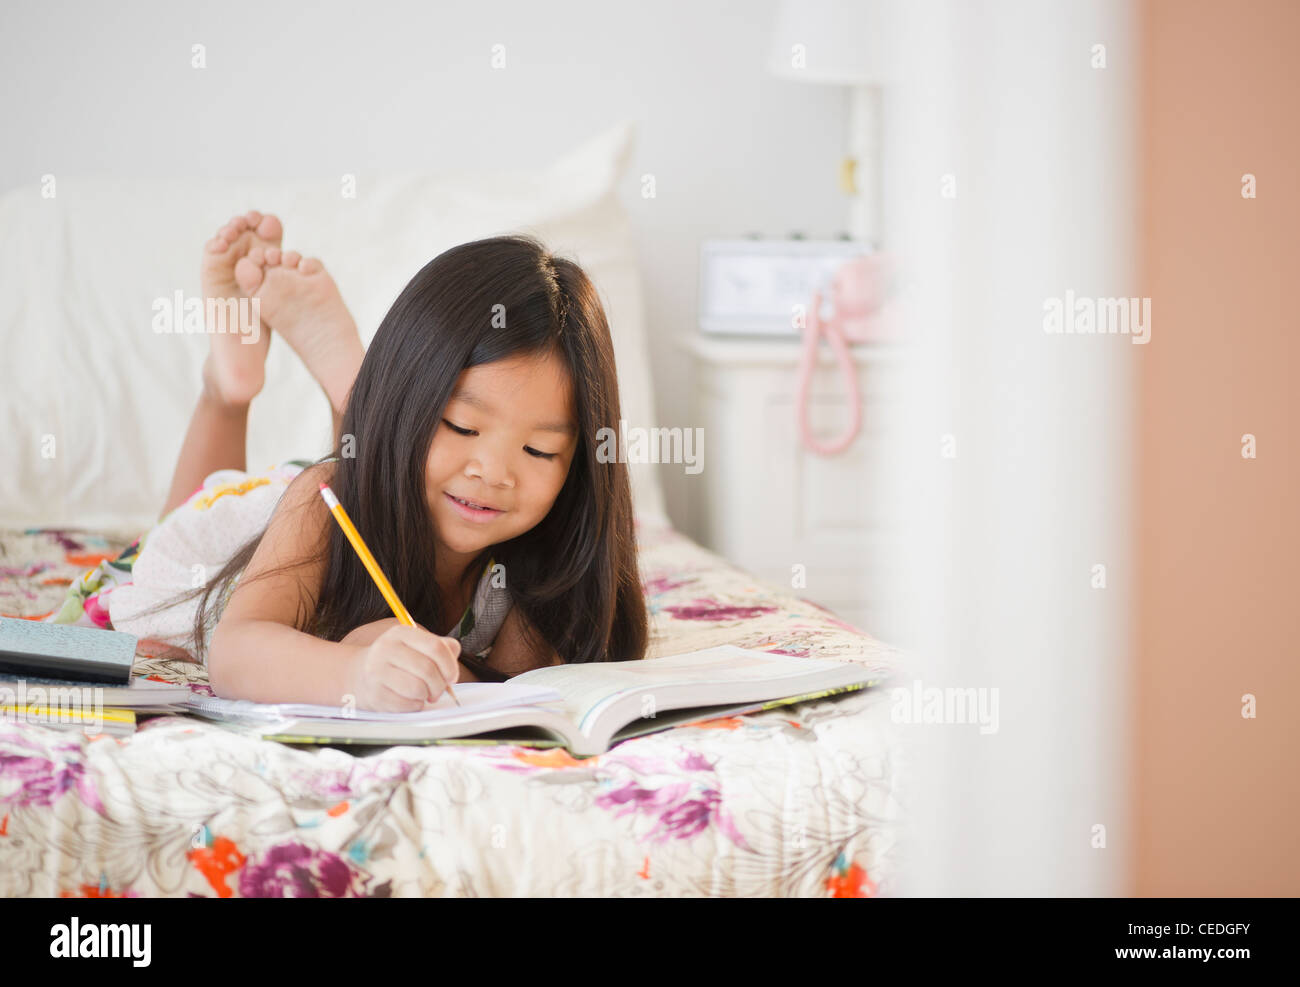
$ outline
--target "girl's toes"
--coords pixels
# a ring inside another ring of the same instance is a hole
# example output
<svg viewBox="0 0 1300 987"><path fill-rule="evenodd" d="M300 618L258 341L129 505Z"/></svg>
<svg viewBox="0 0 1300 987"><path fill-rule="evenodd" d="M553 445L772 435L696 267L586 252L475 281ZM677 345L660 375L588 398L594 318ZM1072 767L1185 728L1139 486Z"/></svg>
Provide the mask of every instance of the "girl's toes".
<svg viewBox="0 0 1300 987"><path fill-rule="evenodd" d="M207 252L219 254L224 252L229 248L230 244L221 236L215 236L204 245Z"/></svg>
<svg viewBox="0 0 1300 987"><path fill-rule="evenodd" d="M256 210L251 210L244 215L244 219L247 221L249 228L255 229L260 223L263 217L261 213Z"/></svg>
<svg viewBox="0 0 1300 987"><path fill-rule="evenodd" d="M266 263L266 249L260 246L255 246L250 249L247 257L252 263L260 267Z"/></svg>
<svg viewBox="0 0 1300 987"><path fill-rule="evenodd" d="M324 267L319 260L315 258L304 258L298 266L299 271L304 274L312 274L320 272Z"/></svg>
<svg viewBox="0 0 1300 987"><path fill-rule="evenodd" d="M260 287L264 277L264 269L261 263L253 260L251 251L249 256L239 259L236 264L234 270L235 279L242 292L247 295L253 295Z"/></svg>
<svg viewBox="0 0 1300 987"><path fill-rule="evenodd" d="M282 265L290 269L297 268L301 259L301 254L296 251L287 251L283 253L281 260Z"/></svg>
<svg viewBox="0 0 1300 987"><path fill-rule="evenodd" d="M271 266L278 266L281 262L281 252L279 248L275 247L267 247L265 253L266 263Z"/></svg>
<svg viewBox="0 0 1300 987"><path fill-rule="evenodd" d="M270 214L260 215L260 219L253 229L257 236L267 241L279 241L283 233L282 225L276 216Z"/></svg>

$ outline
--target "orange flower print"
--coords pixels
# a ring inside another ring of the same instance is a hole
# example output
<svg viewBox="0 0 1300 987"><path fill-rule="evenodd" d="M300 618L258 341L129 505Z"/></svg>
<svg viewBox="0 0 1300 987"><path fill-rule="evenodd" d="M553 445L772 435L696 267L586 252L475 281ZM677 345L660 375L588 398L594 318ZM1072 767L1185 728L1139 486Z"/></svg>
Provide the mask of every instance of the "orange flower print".
<svg viewBox="0 0 1300 987"><path fill-rule="evenodd" d="M66 898L78 897L83 898L117 898L136 897L131 891L116 891L106 885L96 885L82 884L77 891L62 891L59 897Z"/></svg>
<svg viewBox="0 0 1300 987"><path fill-rule="evenodd" d="M524 763L534 767L565 768L591 766L599 760L595 757L576 759L563 748L558 747L547 750L519 749L513 752L514 758Z"/></svg>
<svg viewBox="0 0 1300 987"><path fill-rule="evenodd" d="M850 864L841 851L832 865L832 875L826 880L826 886L832 898L851 898L874 897L877 891L876 886L869 878L865 869L855 863Z"/></svg>
<svg viewBox="0 0 1300 987"><path fill-rule="evenodd" d="M211 846L188 851L187 856L221 898L231 897L234 893L225 881L227 875L239 870L244 865L245 857L239 851L235 843L226 837L216 837Z"/></svg>
<svg viewBox="0 0 1300 987"><path fill-rule="evenodd" d="M680 725L685 728L734 730L744 725L744 719L735 716L701 720Z"/></svg>

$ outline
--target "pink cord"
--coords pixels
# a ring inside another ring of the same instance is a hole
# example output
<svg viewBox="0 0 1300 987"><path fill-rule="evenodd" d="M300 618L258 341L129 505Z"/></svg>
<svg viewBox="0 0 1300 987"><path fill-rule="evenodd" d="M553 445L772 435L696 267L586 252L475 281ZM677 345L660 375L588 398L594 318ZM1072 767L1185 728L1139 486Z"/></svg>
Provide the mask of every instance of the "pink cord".
<svg viewBox="0 0 1300 987"><path fill-rule="evenodd" d="M842 331L836 318L823 324L820 316L821 304L821 291L815 291L813 298L812 314L804 331L804 343L800 365L797 375L796 415L802 441L812 450L826 456L839 454L852 443L861 428L861 405L857 372ZM823 332L846 378L850 410L850 423L843 435L827 444L815 438L809 425L807 403L810 380L815 364L819 338Z"/></svg>

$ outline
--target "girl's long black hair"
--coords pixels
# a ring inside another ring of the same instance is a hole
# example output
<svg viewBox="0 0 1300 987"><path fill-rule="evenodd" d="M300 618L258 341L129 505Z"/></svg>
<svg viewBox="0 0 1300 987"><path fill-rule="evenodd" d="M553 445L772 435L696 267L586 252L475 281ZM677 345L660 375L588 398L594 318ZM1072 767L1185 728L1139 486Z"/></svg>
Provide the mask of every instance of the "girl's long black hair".
<svg viewBox="0 0 1300 987"><path fill-rule="evenodd" d="M529 531L483 550L465 572L465 590L476 581L490 557L504 566L505 583L535 649L538 637L568 663L642 659L648 641L647 616L637 559L634 512L627 466L618 456L597 458L598 432L607 427L618 436L621 413L613 346L607 319L594 285L576 262L552 256L537 237L518 234L478 240L451 248L425 265L404 288L377 329L354 383L342 419L338 445L327 455L339 458L330 484L416 622L439 633L461 615L449 612L434 579L437 550L425 495L425 466L433 438L461 371L515 356L555 355L568 367L579 430L577 447L565 482L547 516ZM296 628L337 642L352 629L393 614L337 524L328 525L327 562L314 611L300 607ZM212 595L223 593L253 557L264 531L241 548L209 582L180 596L181 600L202 593L190 650L201 662L213 616Z"/></svg>

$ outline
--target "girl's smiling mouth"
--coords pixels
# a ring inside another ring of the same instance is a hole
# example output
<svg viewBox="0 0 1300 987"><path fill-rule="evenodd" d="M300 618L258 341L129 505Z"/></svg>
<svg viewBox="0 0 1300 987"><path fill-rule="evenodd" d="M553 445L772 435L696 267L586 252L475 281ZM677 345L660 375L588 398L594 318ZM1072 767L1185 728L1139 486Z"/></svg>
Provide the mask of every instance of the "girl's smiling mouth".
<svg viewBox="0 0 1300 987"><path fill-rule="evenodd" d="M497 509L473 507L444 491L444 495L455 510L468 520L481 522L493 519L505 512Z"/></svg>

